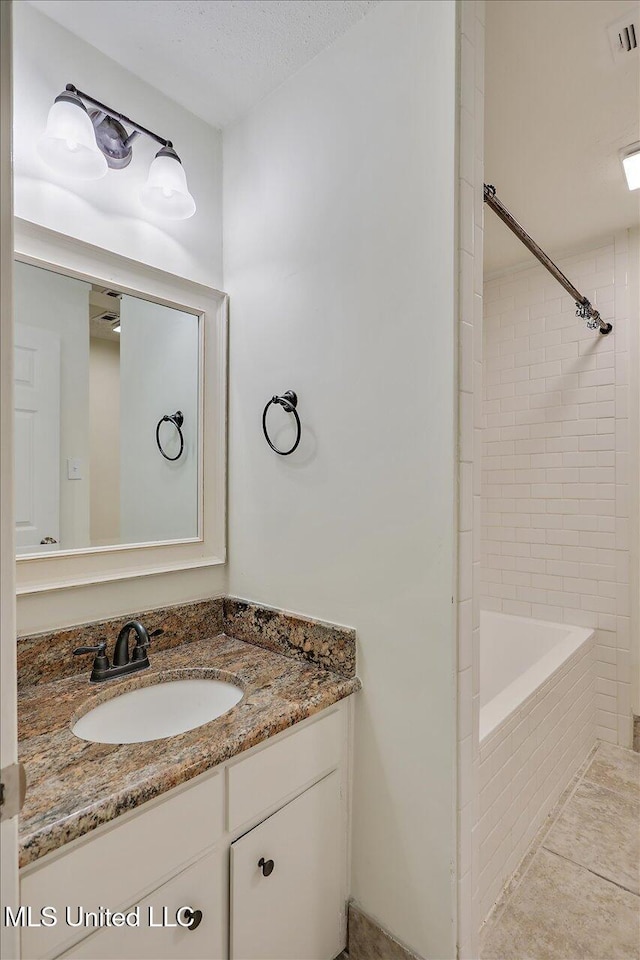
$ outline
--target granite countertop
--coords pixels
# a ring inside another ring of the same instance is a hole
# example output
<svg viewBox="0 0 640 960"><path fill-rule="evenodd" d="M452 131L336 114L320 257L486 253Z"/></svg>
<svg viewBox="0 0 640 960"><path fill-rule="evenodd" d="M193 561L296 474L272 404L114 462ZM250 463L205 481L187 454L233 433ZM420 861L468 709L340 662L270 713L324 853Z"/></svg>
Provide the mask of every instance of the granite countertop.
<svg viewBox="0 0 640 960"><path fill-rule="evenodd" d="M19 753L27 774L27 795L20 819L20 866L24 866L101 825L305 719L360 689L358 678L334 672L303 658L297 659L223 632L150 652L151 667L131 676L99 684L89 684L91 660L83 658L84 671L70 676L38 677L20 686L18 699ZM225 714L208 723L174 737L136 744L97 744L78 739L71 731L72 723L99 703L125 691L156 682L162 674L166 680L208 675L236 683L245 691L242 700Z"/></svg>

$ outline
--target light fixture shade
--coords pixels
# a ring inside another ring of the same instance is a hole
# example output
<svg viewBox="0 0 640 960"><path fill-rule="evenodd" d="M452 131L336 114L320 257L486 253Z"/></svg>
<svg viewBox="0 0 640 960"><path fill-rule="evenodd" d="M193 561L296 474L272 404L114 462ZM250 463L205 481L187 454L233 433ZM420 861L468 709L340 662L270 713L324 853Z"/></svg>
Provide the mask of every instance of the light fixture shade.
<svg viewBox="0 0 640 960"><path fill-rule="evenodd" d="M629 190L635 190L640 188L640 143L637 143L625 149L622 155L622 162Z"/></svg>
<svg viewBox="0 0 640 960"><path fill-rule="evenodd" d="M97 145L93 125L84 105L77 97L64 94L54 102L49 112L45 131L38 143L38 152L47 165L60 174L84 180L95 180L105 176L108 170L107 161Z"/></svg>
<svg viewBox="0 0 640 960"><path fill-rule="evenodd" d="M195 201L189 191L185 173L180 160L174 150L169 146L161 149L151 163L147 181L140 194L141 202L146 208L160 217L175 220L189 219L195 213L196 207Z"/></svg>

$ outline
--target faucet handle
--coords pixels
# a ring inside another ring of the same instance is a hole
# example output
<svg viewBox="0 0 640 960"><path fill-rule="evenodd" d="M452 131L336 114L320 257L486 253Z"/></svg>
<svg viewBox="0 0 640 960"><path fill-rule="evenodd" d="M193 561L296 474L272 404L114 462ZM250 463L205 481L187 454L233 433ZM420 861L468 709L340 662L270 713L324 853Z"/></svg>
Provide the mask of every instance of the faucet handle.
<svg viewBox="0 0 640 960"><path fill-rule="evenodd" d="M149 634L147 634L147 640L141 640L139 635L137 638L136 643L134 649L134 654L136 648L147 649L150 645L150 641L152 637L158 636L164 633L164 629L160 628L153 631Z"/></svg>
<svg viewBox="0 0 640 960"><path fill-rule="evenodd" d="M142 640L139 634L131 656L132 661L138 661L147 659L147 655L146 651L150 645L150 638L164 633L164 630L160 628L153 631L149 634L146 635L146 640Z"/></svg>
<svg viewBox="0 0 640 960"><path fill-rule="evenodd" d="M107 644L106 640L100 642L95 646L83 646L76 648L73 652L74 656L93 653L96 655L94 660L90 679L93 681L103 679L110 667L109 660L105 652Z"/></svg>
<svg viewBox="0 0 640 960"><path fill-rule="evenodd" d="M73 656L94 653L98 656L104 656L105 654L107 644L106 641L102 641L96 646L83 646L76 648L73 652Z"/></svg>

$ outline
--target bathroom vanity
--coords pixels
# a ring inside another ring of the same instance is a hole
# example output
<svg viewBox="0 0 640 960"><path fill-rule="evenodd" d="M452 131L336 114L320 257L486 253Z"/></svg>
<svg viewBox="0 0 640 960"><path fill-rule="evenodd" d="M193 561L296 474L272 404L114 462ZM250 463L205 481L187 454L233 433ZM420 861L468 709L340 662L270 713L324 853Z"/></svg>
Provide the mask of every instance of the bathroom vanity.
<svg viewBox="0 0 640 960"><path fill-rule="evenodd" d="M224 597L171 608L126 617L18 640L19 742L29 788L20 820L20 907L15 909L23 960L201 958L205 960L333 960L346 944L350 695L357 691L354 632ZM38 493L20 500L17 590L24 594L170 571L222 565L226 557L226 389L227 295L25 221L16 222L16 417L25 413L38 442L17 438L19 490ZM59 368L75 386L71 397L53 379L45 396L26 390ZM225 706L191 721L215 686ZM80 418L85 447L67 445L70 418ZM135 650L129 647L129 627L138 631ZM113 417L112 397L119 397L121 416ZM47 463L34 457L49 450Z"/></svg>
<svg viewBox="0 0 640 960"><path fill-rule="evenodd" d="M44 958L150 958L333 960L346 944L350 706L349 695L360 687L354 673L353 633L271 611L254 618L248 605L222 599L188 606L180 637L174 625L182 618L173 611L158 611L143 615L149 624L166 630L148 654L152 667L131 678L90 685L88 665L71 658L72 675L60 675L56 655L83 638L114 632L110 623L21 641L25 675L20 694L22 754L30 784L21 824L21 905L31 908L31 925L21 927L23 959ZM212 673L243 687L242 701L212 722L163 740L127 744L93 743L77 738L70 729L79 716L125 689ZM287 656L275 651L275 637L290 646Z"/></svg>

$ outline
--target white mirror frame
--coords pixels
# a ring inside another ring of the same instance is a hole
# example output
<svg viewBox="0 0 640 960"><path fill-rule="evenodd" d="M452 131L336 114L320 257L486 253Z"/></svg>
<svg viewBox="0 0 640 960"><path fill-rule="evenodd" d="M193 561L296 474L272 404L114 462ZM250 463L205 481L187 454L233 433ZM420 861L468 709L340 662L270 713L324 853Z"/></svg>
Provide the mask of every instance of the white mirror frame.
<svg viewBox="0 0 640 960"><path fill-rule="evenodd" d="M17 558L17 594L21 595L218 564L226 563L226 485L228 296L224 293L24 220L15 218L15 259L82 280L104 283L123 292L195 314L199 317L200 341L200 373L199 526L199 537L186 540L94 547Z"/></svg>

